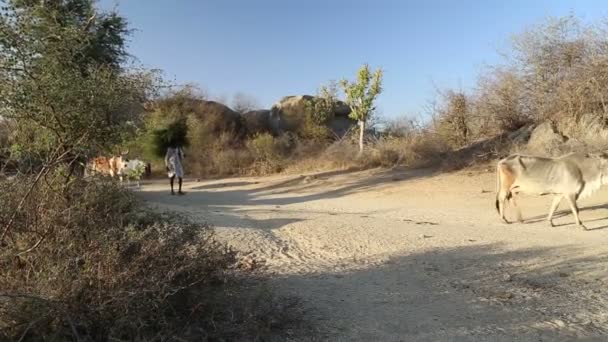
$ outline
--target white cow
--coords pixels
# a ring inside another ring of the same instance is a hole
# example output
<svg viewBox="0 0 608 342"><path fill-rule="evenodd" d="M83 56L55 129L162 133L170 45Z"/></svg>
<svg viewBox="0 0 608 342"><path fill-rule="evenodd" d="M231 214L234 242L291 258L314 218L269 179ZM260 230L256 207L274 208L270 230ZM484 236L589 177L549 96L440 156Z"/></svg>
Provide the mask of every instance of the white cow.
<svg viewBox="0 0 608 342"><path fill-rule="evenodd" d="M578 208L576 202L579 198L587 197L597 190L604 184L608 184L608 154L587 154L571 153L557 158L548 158L514 154L507 157L498 162L497 169L497 188L496 207L501 217L505 222L509 223L505 217L504 209L506 201L510 200L517 210L518 220L522 221L521 213L513 196L519 192L540 195L553 194L554 198L547 219L553 227L552 217L560 202L563 198L567 199L577 224L586 229L578 215Z"/></svg>
<svg viewBox="0 0 608 342"><path fill-rule="evenodd" d="M140 182L143 176L148 173L148 169L147 164L140 160L136 159L131 159L133 160L128 160L124 163L122 168L118 172L121 182L123 181L123 178L126 178L129 186L131 180L136 180L138 188L140 186Z"/></svg>

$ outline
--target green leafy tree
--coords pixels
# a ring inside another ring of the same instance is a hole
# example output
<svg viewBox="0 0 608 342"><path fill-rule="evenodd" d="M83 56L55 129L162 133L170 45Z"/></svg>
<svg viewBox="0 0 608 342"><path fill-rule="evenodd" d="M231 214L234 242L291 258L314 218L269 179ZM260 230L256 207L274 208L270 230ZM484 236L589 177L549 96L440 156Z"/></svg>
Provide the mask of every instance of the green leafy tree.
<svg viewBox="0 0 608 342"><path fill-rule="evenodd" d="M334 117L338 103L338 87L336 82L332 81L327 85L322 85L317 92L316 96L306 102L306 105L304 119L301 130L301 134L304 138L318 140L328 139L331 132L327 125Z"/></svg>
<svg viewBox="0 0 608 342"><path fill-rule="evenodd" d="M70 165L70 175L75 166L88 157L103 151L109 151L134 132L139 122L140 105L155 89L156 79L152 73L138 70L124 70L121 66L128 58L124 44L128 32L125 19L117 14L100 12L96 9L92 0L59 0L51 1L5 0L0 16L0 115L16 124L16 149L20 155L26 155L39 162L33 164L36 169L47 169L59 165Z"/></svg>
<svg viewBox="0 0 608 342"><path fill-rule="evenodd" d="M19 214L23 214L24 204L43 180L54 181L60 177L65 180L59 189L68 199L77 169L82 169L87 158L103 151L110 151L136 131L143 103L155 90L156 80L151 73L120 68L127 57L124 47L124 40L127 33L125 20L116 13L103 13L96 10L93 0L5 0L0 11L0 117L13 123L14 131L10 159L24 172L37 175L32 178L22 199L0 231L0 245L4 242Z"/></svg>
<svg viewBox="0 0 608 342"><path fill-rule="evenodd" d="M357 80L353 82L342 80L341 84L346 95L346 102L351 108L350 116L353 120L357 120L360 129L359 140L359 148L361 153L364 147L364 133L366 128L366 124L375 110L374 102L378 96L382 91L382 83L383 71L379 69L373 72L366 63L358 70Z"/></svg>

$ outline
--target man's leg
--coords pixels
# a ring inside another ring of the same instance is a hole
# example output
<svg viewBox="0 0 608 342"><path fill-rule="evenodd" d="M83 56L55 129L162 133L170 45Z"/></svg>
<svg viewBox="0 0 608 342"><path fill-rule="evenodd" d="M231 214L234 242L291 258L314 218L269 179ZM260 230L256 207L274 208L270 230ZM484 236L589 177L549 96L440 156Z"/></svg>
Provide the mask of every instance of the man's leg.
<svg viewBox="0 0 608 342"><path fill-rule="evenodd" d="M172 195L176 194L174 192L174 182L175 176L174 176L170 177L171 195L172 193Z"/></svg>
<svg viewBox="0 0 608 342"><path fill-rule="evenodd" d="M179 177L178 180L178 188L179 186L178 194L183 194L182 189L182 181L183 181L182 177Z"/></svg>

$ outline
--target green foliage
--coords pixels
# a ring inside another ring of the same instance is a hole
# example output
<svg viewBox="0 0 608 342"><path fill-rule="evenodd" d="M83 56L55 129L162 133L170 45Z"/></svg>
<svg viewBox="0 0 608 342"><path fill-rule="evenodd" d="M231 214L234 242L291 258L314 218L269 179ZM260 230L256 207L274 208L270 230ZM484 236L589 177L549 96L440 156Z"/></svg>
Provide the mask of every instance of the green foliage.
<svg viewBox="0 0 608 342"><path fill-rule="evenodd" d="M266 161L276 159L277 154L277 150L275 147L275 138L271 134L265 133L261 133L263 134L258 134L252 139L247 142L247 146L254 156L256 160L261 161Z"/></svg>
<svg viewBox="0 0 608 342"><path fill-rule="evenodd" d="M127 178L132 179L141 179L145 172L145 166L142 164L140 164L133 168L128 170L128 172L126 175Z"/></svg>
<svg viewBox="0 0 608 342"><path fill-rule="evenodd" d="M124 40L127 32L125 20L116 14L97 12L91 0L37 1L23 1L11 0L0 14L0 103L2 116L16 123L15 142L20 143L22 152L41 159L58 159L62 162L69 162L112 148L134 132L139 122L140 105L155 89L156 80L153 74L143 71L122 71L119 66L125 59Z"/></svg>
<svg viewBox="0 0 608 342"><path fill-rule="evenodd" d="M331 130L324 124L320 124L315 120L313 116L309 115L305 115L302 121L298 130L298 136L306 140L324 141L328 140L331 136Z"/></svg>
<svg viewBox="0 0 608 342"><path fill-rule="evenodd" d="M327 125L334 116L336 111L338 101L337 92L337 84L333 81L327 86L323 85L318 91L316 96L311 99L306 101L306 105L305 109L304 118L298 133L303 139L320 140L326 140L331 136L331 132Z"/></svg>
<svg viewBox="0 0 608 342"><path fill-rule="evenodd" d="M337 94L337 84L332 81L328 86L322 85L313 99L307 101L307 111L306 115L309 116L312 122L318 125L326 125L334 116L337 106L338 99Z"/></svg>
<svg viewBox="0 0 608 342"><path fill-rule="evenodd" d="M382 91L382 82L383 72L380 68L373 73L368 64L364 64L358 71L357 80L354 82L350 82L342 79L341 84L346 95L346 102L351 108L351 112L350 117L355 120L362 122L366 122L375 109L374 102L378 96Z"/></svg>
<svg viewBox="0 0 608 342"><path fill-rule="evenodd" d="M374 103L377 97L382 91L382 83L383 71L379 69L372 73L369 65L365 64L359 69L356 82L350 82L342 79L341 84L347 97L346 100L351 109L350 118L358 121L360 129L359 140L359 151L363 152L365 127L366 123L375 110Z"/></svg>
<svg viewBox="0 0 608 342"><path fill-rule="evenodd" d="M185 147L189 146L187 121L185 119L181 119L169 124L166 128L156 129L152 131L150 137L151 139L149 147L154 155L159 158L163 158L166 152L168 147Z"/></svg>
<svg viewBox="0 0 608 342"><path fill-rule="evenodd" d="M286 157L291 151L295 145L289 135L285 134L278 138L274 137L270 134L267 133L258 134L246 143L247 147L254 159L254 167L257 168L257 172L262 174L278 172L283 168L283 163Z"/></svg>

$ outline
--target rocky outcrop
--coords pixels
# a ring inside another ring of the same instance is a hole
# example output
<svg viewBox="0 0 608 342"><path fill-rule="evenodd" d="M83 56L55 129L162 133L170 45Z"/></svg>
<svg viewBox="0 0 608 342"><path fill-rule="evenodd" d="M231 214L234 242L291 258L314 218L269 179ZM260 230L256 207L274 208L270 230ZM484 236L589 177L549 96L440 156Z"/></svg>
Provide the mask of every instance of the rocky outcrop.
<svg viewBox="0 0 608 342"><path fill-rule="evenodd" d="M564 143L567 141L567 138L557 131L557 129L548 121L537 126L532 132L529 140L527 144L527 151L534 154L551 155L560 154Z"/></svg>
<svg viewBox="0 0 608 342"><path fill-rule="evenodd" d="M246 127L243 119L240 114L220 102L200 100L195 104L190 112L192 116L196 117L199 122L204 125L206 131L210 133L219 134L226 132L231 134L238 138L243 137L246 133Z"/></svg>
<svg viewBox="0 0 608 342"><path fill-rule="evenodd" d="M242 114L249 134L254 134L268 132L274 132L275 128L272 124L270 118L270 110L252 110L254 111L249 111Z"/></svg>
<svg viewBox="0 0 608 342"><path fill-rule="evenodd" d="M586 144L574 138L570 138L561 133L555 126L548 122L545 122L535 127L526 146L526 151L532 154L546 156L558 156L572 152L589 152L590 147Z"/></svg>
<svg viewBox="0 0 608 342"><path fill-rule="evenodd" d="M298 96L286 96L272 106L269 119L271 127L278 133L286 131L296 131L301 125L306 114L308 101L314 100L315 96L305 95ZM351 111L348 105L341 101L337 101L334 116L328 123L328 127L337 135L342 135L351 127L357 123L348 117Z"/></svg>

